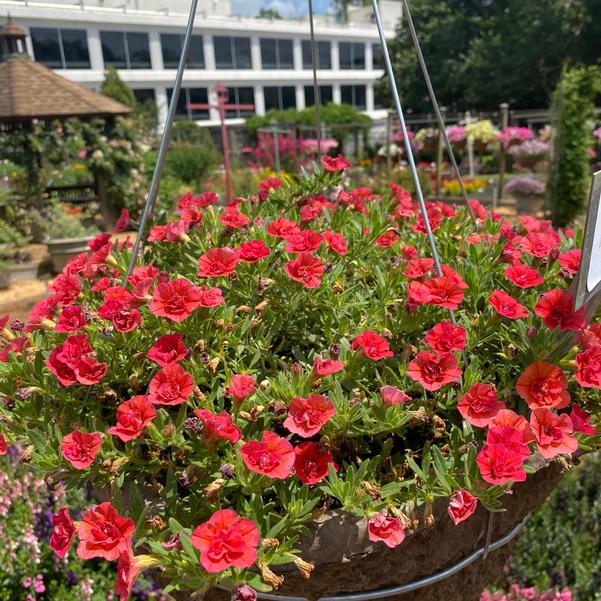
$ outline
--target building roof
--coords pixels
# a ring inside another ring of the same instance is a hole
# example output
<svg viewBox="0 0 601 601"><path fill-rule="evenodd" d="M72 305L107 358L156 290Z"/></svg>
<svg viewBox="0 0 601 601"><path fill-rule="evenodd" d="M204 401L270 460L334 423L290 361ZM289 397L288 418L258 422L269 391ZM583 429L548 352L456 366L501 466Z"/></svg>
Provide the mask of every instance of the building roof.
<svg viewBox="0 0 601 601"><path fill-rule="evenodd" d="M11 38L25 38L27 35L26 31L14 23L14 22L9 15L7 22L0 28L0 37Z"/></svg>
<svg viewBox="0 0 601 601"><path fill-rule="evenodd" d="M33 119L45 119L75 117L86 117L120 115L132 112L129 107L103 95L95 92L82 85L61 77L45 66L35 62L25 55L10 55L0 65L0 122L26 121Z"/></svg>

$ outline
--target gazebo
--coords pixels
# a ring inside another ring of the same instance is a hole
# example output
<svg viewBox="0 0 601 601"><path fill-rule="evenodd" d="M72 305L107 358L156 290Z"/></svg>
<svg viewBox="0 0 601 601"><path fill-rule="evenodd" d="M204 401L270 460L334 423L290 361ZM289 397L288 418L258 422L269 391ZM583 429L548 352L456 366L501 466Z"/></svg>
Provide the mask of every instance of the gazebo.
<svg viewBox="0 0 601 601"><path fill-rule="evenodd" d="M96 117L109 118L130 113L132 108L58 75L52 70L34 60L27 54L25 41L28 34L9 17L7 21L0 29L0 131L26 131L31 129L34 122L75 118L90 119ZM112 217L103 188L105 184L96 178L96 192L105 220L110 221ZM32 165L31 170L41 167L42 157L38 157L38 166ZM31 178L36 174L30 173Z"/></svg>

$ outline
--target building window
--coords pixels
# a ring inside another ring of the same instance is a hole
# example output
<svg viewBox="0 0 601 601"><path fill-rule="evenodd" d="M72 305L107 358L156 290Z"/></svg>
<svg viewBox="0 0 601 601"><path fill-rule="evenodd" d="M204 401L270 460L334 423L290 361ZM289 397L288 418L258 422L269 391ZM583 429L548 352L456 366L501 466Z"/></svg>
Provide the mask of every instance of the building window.
<svg viewBox="0 0 601 601"><path fill-rule="evenodd" d="M254 87L228 87L229 98L228 103L233 104L244 104L253 105L255 104L254 95ZM235 109L233 110L226 110L226 118L246 118L255 114L255 111L250 109L246 110Z"/></svg>
<svg viewBox="0 0 601 601"><path fill-rule="evenodd" d="M333 86L319 86L319 91L321 104L324 105L330 102L333 102ZM305 106L309 107L315 105L314 90L313 85L308 85L304 87L305 99Z"/></svg>
<svg viewBox="0 0 601 601"><path fill-rule="evenodd" d="M329 70L332 68L331 61L331 43L328 41L316 41L316 57L317 69L324 70ZM312 59L311 42L307 40L302 40L303 69L312 69Z"/></svg>
<svg viewBox="0 0 601 601"><path fill-rule="evenodd" d="M294 69L293 44L292 40L282 39L260 39L262 65L263 69Z"/></svg>
<svg viewBox="0 0 601 601"><path fill-rule="evenodd" d="M154 102L156 101L155 94L155 90L152 88L142 88L138 89L134 89L132 90L137 102L141 104L144 104L151 101Z"/></svg>
<svg viewBox="0 0 601 601"><path fill-rule="evenodd" d="M274 86L264 86L265 107L266 111L272 109L281 110L285 110L289 108L296 108L296 92L294 86L286 86L282 87Z"/></svg>
<svg viewBox="0 0 601 601"><path fill-rule="evenodd" d="M378 43L379 44L372 44L372 67L374 70L379 69L384 69L385 67L384 61L384 57L382 45Z"/></svg>
<svg viewBox="0 0 601 601"><path fill-rule="evenodd" d="M35 59L39 62L51 68L62 69L90 69L90 63L87 38L85 30L38 28L31 28L30 32L32 41Z"/></svg>
<svg viewBox="0 0 601 601"><path fill-rule="evenodd" d="M250 38L246 38L215 36L213 39L214 44L215 60L217 69L252 69L250 42Z"/></svg>
<svg viewBox="0 0 601 601"><path fill-rule="evenodd" d="M360 110L366 110L366 85L341 85L341 99L342 103L349 104Z"/></svg>
<svg viewBox="0 0 601 601"><path fill-rule="evenodd" d="M365 45L361 43L339 42L339 53L340 69L347 70L365 70Z"/></svg>
<svg viewBox="0 0 601 601"><path fill-rule="evenodd" d="M179 60L182 49L184 36L181 34L160 34L162 51L163 63L165 69L176 69L179 64ZM186 66L191 69L205 69L203 39L201 35L192 35L188 58Z"/></svg>
<svg viewBox="0 0 601 601"><path fill-rule="evenodd" d="M147 33L101 31L100 34L103 56L105 65L111 65L118 69L151 69L151 64L148 37Z"/></svg>
<svg viewBox="0 0 601 601"><path fill-rule="evenodd" d="M176 109L176 119L205 120L209 120L209 109L204 109L200 110L187 108L190 103L199 103L208 104L208 92L207 88L182 88L179 97ZM167 95L168 101L170 104L173 92L173 88L167 88Z"/></svg>

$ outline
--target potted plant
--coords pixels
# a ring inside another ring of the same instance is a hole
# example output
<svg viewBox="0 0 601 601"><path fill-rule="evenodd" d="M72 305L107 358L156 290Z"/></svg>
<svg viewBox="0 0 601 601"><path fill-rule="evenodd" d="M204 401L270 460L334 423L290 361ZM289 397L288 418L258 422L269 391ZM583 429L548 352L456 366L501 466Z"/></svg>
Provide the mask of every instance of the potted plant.
<svg viewBox="0 0 601 601"><path fill-rule="evenodd" d="M98 502L75 519L67 507L56 508L52 543L58 554L116 561L116 592L126 599L139 571L156 570L166 591L181 598L254 599L256 589L310 597L371 590L404 583L451 567L486 541L490 512L495 514L490 541L506 535L554 488L571 455L599 446L601 329L573 309L569 285L578 267L578 251L546 222L524 217L516 227L473 201L479 224L474 228L465 211L434 202L427 207L442 261L440 277L429 249L423 216L409 193L396 184L383 197L366 188L340 188L346 159L327 156L313 174L261 182L251 199L216 209L214 192L183 196L174 219L153 225L133 273L125 278L131 249L99 235L86 254L72 259L53 283L51 297L37 304L21 333L3 330L4 345L20 348L0 364L0 428L4 439L25 443L29 463L69 490L90 486ZM509 550L492 551L485 561L419 594L421 599L474 599L501 568Z"/></svg>
<svg viewBox="0 0 601 601"><path fill-rule="evenodd" d="M541 162L548 158L550 148L549 143L538 140L527 140L519 144L511 145L508 150L508 154L510 154L519 166L525 169L533 169Z"/></svg>
<svg viewBox="0 0 601 601"><path fill-rule="evenodd" d="M465 130L467 140L473 142L475 150L483 150L495 139L498 134L498 131L490 120L486 119L466 123Z"/></svg>
<svg viewBox="0 0 601 601"><path fill-rule="evenodd" d="M510 180L505 187L505 192L513 196L516 202L518 214L536 215L542 208L544 204L544 196L546 188L545 183L534 178L528 177L517 177Z"/></svg>
<svg viewBox="0 0 601 601"><path fill-rule="evenodd" d="M55 273L60 273L69 260L88 249L87 243L94 237L98 230L95 225L85 225L79 215L60 203L51 206L48 217L47 239L45 240Z"/></svg>
<svg viewBox="0 0 601 601"><path fill-rule="evenodd" d="M7 221L0 221L0 258L4 266L2 270L3 274L3 285L7 288L14 282L33 279L37 276L39 265L39 261L33 261L31 253L25 249L29 239Z"/></svg>

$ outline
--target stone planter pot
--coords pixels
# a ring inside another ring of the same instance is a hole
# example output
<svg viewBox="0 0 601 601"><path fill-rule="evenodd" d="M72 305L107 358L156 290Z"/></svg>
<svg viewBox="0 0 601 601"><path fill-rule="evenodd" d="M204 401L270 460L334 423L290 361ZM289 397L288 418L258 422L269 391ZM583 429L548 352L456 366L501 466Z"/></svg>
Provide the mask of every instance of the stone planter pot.
<svg viewBox="0 0 601 601"><path fill-rule="evenodd" d="M531 195L527 195L514 193L513 195L516 202L517 212L521 214L535 215L542 210L545 200L543 196Z"/></svg>
<svg viewBox="0 0 601 601"><path fill-rule="evenodd" d="M274 570L285 577L284 583L274 594L304 597L310 601L316 601L322 597L374 591L413 582L437 573L453 566L485 544L489 514L481 505L475 514L457 527L446 515L447 499L439 499L433 506L435 521L433 528L420 527L395 549L372 543L368 539L364 520L339 512L331 512L317 522L312 536L301 541L302 558L315 564L315 568L309 580L305 580L293 566L286 565ZM480 559L448 578L415 591L378 597L387 601L479 601L481 591L500 574L514 546L510 543L490 553L485 559ZM532 511L539 507L556 486L561 477L562 467L557 461L529 476L525 483L515 484L513 495L507 495L504 501L506 511L495 514L491 542L495 541L508 534ZM204 597L204 601L229 601L232 593L213 588ZM180 593L176 598L181 601L188 601L192 597Z"/></svg>
<svg viewBox="0 0 601 601"><path fill-rule="evenodd" d="M10 271L6 270L0 270L0 290L5 290L9 288L11 282Z"/></svg>
<svg viewBox="0 0 601 601"><path fill-rule="evenodd" d="M10 284L21 281L36 279L38 273L40 262L34 261L35 262L20 263L10 266L7 271L10 275Z"/></svg>
<svg viewBox="0 0 601 601"><path fill-rule="evenodd" d="M85 236L85 237L58 239L49 239L45 240L52 261L53 271L56 273L60 273L69 260L81 253L90 250L86 243L94 238L94 236Z"/></svg>

